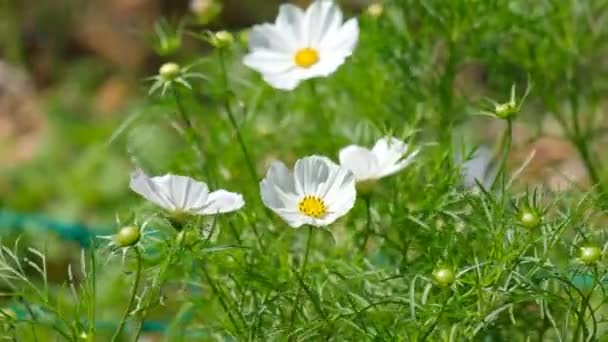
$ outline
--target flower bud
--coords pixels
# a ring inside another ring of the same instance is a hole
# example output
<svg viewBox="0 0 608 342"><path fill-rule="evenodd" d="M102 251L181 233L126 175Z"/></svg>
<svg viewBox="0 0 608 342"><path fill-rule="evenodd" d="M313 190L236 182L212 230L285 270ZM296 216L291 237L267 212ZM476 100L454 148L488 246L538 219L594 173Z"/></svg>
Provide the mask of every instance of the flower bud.
<svg viewBox="0 0 608 342"><path fill-rule="evenodd" d="M519 220L522 226L529 229L534 229L538 227L542 223L542 219L541 215L537 212L533 210L528 209L524 209L520 212L519 219Z"/></svg>
<svg viewBox="0 0 608 342"><path fill-rule="evenodd" d="M432 273L434 279L436 283L439 287L447 287L451 285L455 280L455 275L452 269L442 266L443 267L436 268Z"/></svg>
<svg viewBox="0 0 608 342"><path fill-rule="evenodd" d="M220 14L222 9L222 3L216 0L190 0L190 4L189 8L198 23L203 25L207 24L212 21Z"/></svg>
<svg viewBox="0 0 608 342"><path fill-rule="evenodd" d="M602 255L602 252L600 248L595 246L585 246L580 248L580 253L579 260L586 265L589 265L599 261Z"/></svg>
<svg viewBox="0 0 608 342"><path fill-rule="evenodd" d="M219 31L212 35L212 37L210 41L213 46L220 49L225 48L233 44L234 42L234 37L230 32L223 30L224 31Z"/></svg>
<svg viewBox="0 0 608 342"><path fill-rule="evenodd" d="M116 244L121 247L127 247L135 245L139 241L141 237L141 233L139 228L135 226L126 226L121 228L118 233L114 235L113 239Z"/></svg>
<svg viewBox="0 0 608 342"><path fill-rule="evenodd" d="M160 67L159 72L160 76L166 80L173 80L179 76L181 72L180 66L178 64L171 62L169 62L164 64Z"/></svg>
<svg viewBox="0 0 608 342"><path fill-rule="evenodd" d="M497 117L504 119L508 119L513 117L518 111L516 104L512 101L509 101L509 102L501 104L496 104L495 107L495 113Z"/></svg>
<svg viewBox="0 0 608 342"><path fill-rule="evenodd" d="M366 10L366 13L373 18L377 18L379 17L383 14L384 10L384 6L380 3L374 3L370 5L369 5Z"/></svg>

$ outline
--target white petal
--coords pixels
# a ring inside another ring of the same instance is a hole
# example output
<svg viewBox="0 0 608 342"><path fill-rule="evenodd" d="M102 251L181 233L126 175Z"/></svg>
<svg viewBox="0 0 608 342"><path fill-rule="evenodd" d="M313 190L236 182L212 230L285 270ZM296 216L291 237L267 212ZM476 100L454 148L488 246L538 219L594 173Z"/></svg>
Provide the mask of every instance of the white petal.
<svg viewBox="0 0 608 342"><path fill-rule="evenodd" d="M230 192L223 190L217 190L209 194L207 202L204 207L194 213L202 215L210 215L217 214L226 213L238 210L243 207L245 203L241 194Z"/></svg>
<svg viewBox="0 0 608 342"><path fill-rule="evenodd" d="M300 78L301 80L305 80L318 77L326 77L334 73L345 61L345 57L334 53L329 53L326 51L319 51L319 62L307 69L299 68L295 70L299 71L296 77Z"/></svg>
<svg viewBox="0 0 608 342"><path fill-rule="evenodd" d="M292 56L284 53L263 49L258 49L246 55L243 59L243 63L250 68L255 70L263 74L275 74L284 73L295 67Z"/></svg>
<svg viewBox="0 0 608 342"><path fill-rule="evenodd" d="M172 195L173 201L176 205L178 209L188 212L193 208L199 207L206 202L209 194L209 190L207 184L203 182L197 181L189 177L172 175L168 177L168 181L170 188L169 193Z"/></svg>
<svg viewBox="0 0 608 342"><path fill-rule="evenodd" d="M408 145L399 139L392 137L386 137L378 140L372 150L378 159L379 165L379 176L382 177L390 175L400 170L400 165L398 164L408 151ZM402 167L408 166L406 165Z"/></svg>
<svg viewBox="0 0 608 342"><path fill-rule="evenodd" d="M322 39L325 35L338 29L342 23L342 14L338 6L333 1L317 0L309 6L306 11L304 25L306 32L308 32L306 44L312 47L318 47Z"/></svg>
<svg viewBox="0 0 608 342"><path fill-rule="evenodd" d="M298 228L305 224L309 224L310 218L302 214L296 210L280 209L272 210L279 215L290 227L294 228Z"/></svg>
<svg viewBox="0 0 608 342"><path fill-rule="evenodd" d="M378 171L379 163L377 157L373 152L366 148L354 145L350 145L340 150L339 157L340 165L352 171L358 181L376 178Z"/></svg>
<svg viewBox="0 0 608 342"><path fill-rule="evenodd" d="M297 161L294 168L295 186L297 194L302 195L317 195L320 186L326 183L330 175L330 169L339 167L327 157L319 156L309 156Z"/></svg>
<svg viewBox="0 0 608 342"><path fill-rule="evenodd" d="M137 170L131 174L130 187L132 190L150 201L167 210L175 210L176 208L162 188L157 185L154 181L141 170Z"/></svg>
<svg viewBox="0 0 608 342"><path fill-rule="evenodd" d="M404 169L408 166L414 161L420 150L416 148L416 150L408 154L407 153L407 157L403 158L396 163L389 167L384 168L381 173L380 171L379 177L385 177L396 173Z"/></svg>
<svg viewBox="0 0 608 342"><path fill-rule="evenodd" d="M297 200L295 192L295 187L293 174L287 169L283 163L277 161L272 164L265 177L260 183L261 195L263 203L269 208L275 211L285 209L297 210Z"/></svg>
<svg viewBox="0 0 608 342"><path fill-rule="evenodd" d="M359 28L357 18L352 18L345 23L339 29L328 32L323 38L319 46L320 51L332 51L335 53L340 54L344 57L350 56L354 50L357 44L359 35Z"/></svg>
<svg viewBox="0 0 608 342"><path fill-rule="evenodd" d="M327 192L324 194L323 198L327 205L328 214L323 219L323 223L329 224L341 217L351 210L354 205L356 198L355 176L351 171L345 168L340 168L333 174L327 188Z"/></svg>
<svg viewBox="0 0 608 342"><path fill-rule="evenodd" d="M252 52L259 50L267 50L289 54L293 54L293 51L298 48L297 42L290 31L281 30L277 25L267 24L263 24L261 25L255 25L252 29L249 36L249 47Z"/></svg>
<svg viewBox="0 0 608 342"><path fill-rule="evenodd" d="M295 89L300 83L303 79L299 76L296 69L294 69L287 72L275 74L264 74L263 77L266 82L273 87L279 89L289 91Z"/></svg>
<svg viewBox="0 0 608 342"><path fill-rule="evenodd" d="M275 22L277 29L287 37L291 38L294 44L301 47L305 42L306 34L304 30L304 12L297 6L290 4L282 4L279 9L279 13Z"/></svg>
<svg viewBox="0 0 608 342"><path fill-rule="evenodd" d="M132 174L130 187L145 198L169 211L179 211L190 212L192 208L197 208L203 205L207 201L208 189L206 183L195 180L189 177L177 175L168 174L156 177L149 177L139 170Z"/></svg>

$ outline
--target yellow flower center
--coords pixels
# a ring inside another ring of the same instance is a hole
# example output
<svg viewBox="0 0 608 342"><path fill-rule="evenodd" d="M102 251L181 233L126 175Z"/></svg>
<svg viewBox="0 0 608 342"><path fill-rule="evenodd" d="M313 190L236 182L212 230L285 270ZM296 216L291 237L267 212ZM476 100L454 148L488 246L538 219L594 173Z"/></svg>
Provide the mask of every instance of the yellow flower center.
<svg viewBox="0 0 608 342"><path fill-rule="evenodd" d="M295 63L300 67L305 68L309 68L315 64L319 61L319 54L315 49L311 48L303 48L296 52L295 59Z"/></svg>
<svg viewBox="0 0 608 342"><path fill-rule="evenodd" d="M304 214L311 217L316 218L320 218L326 214L326 206L322 199L316 196L312 196L308 195L303 197L300 201L298 205L299 211Z"/></svg>

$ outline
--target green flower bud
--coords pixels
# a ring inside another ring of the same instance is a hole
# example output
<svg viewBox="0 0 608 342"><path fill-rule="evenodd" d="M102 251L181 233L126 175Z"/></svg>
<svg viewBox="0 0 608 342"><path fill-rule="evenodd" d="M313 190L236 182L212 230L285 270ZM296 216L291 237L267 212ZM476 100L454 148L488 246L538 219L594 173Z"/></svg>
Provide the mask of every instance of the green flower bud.
<svg viewBox="0 0 608 342"><path fill-rule="evenodd" d="M383 14L384 10L384 6L380 3L374 3L370 5L369 5L366 10L366 13L373 18L377 18L379 17Z"/></svg>
<svg viewBox="0 0 608 342"><path fill-rule="evenodd" d="M135 226L126 226L121 228L118 233L114 235L113 239L116 244L121 247L127 247L135 245L140 240L141 236L141 232L139 228Z"/></svg>
<svg viewBox="0 0 608 342"><path fill-rule="evenodd" d="M522 226L529 229L534 229L538 227L539 227L542 222L542 218L540 214L537 212L533 210L528 209L524 209L520 212L519 219L519 220Z"/></svg>
<svg viewBox="0 0 608 342"><path fill-rule="evenodd" d="M497 117L504 119L508 119L513 117L518 111L516 104L512 101L508 101L510 102L495 105L495 113Z"/></svg>
<svg viewBox="0 0 608 342"><path fill-rule="evenodd" d="M442 266L435 269L432 273L434 279L436 283L439 287L447 287L451 285L455 280L455 275L453 270L447 267Z"/></svg>
<svg viewBox="0 0 608 342"><path fill-rule="evenodd" d="M163 64L160 68L159 71L160 76L166 80L173 80L178 77L181 73L181 69L179 65L175 63L171 62Z"/></svg>
<svg viewBox="0 0 608 342"><path fill-rule="evenodd" d="M580 248L580 255L579 260L585 264L585 265L589 265L599 261L602 255L602 252L600 248L595 246L585 246Z"/></svg>
<svg viewBox="0 0 608 342"><path fill-rule="evenodd" d="M230 32L223 30L224 31L219 31L214 34L213 35L210 42L214 47L219 48L225 48L233 44L234 42L234 37Z"/></svg>

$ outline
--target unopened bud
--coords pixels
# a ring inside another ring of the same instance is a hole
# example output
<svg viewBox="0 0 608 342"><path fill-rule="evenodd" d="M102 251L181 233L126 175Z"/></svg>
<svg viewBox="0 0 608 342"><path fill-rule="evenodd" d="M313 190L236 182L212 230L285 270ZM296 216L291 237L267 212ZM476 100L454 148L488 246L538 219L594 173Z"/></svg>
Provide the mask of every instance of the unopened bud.
<svg viewBox="0 0 608 342"><path fill-rule="evenodd" d="M367 7L366 12L368 15L374 18L380 17L383 14L384 10L384 6L380 3L373 3Z"/></svg>
<svg viewBox="0 0 608 342"><path fill-rule="evenodd" d="M167 80L172 80L176 78L180 75L181 71L180 67L177 63L169 62L164 64L160 67L159 72L160 76Z"/></svg>
<svg viewBox="0 0 608 342"><path fill-rule="evenodd" d="M141 233L139 228L135 226L126 226L121 228L118 233L114 235L114 240L117 245L121 247L127 247L135 245L139 241L141 237Z"/></svg>
<svg viewBox="0 0 608 342"><path fill-rule="evenodd" d="M224 48L229 46L233 44L234 42L234 37L230 32L226 31L222 30L224 31L219 31L212 35L211 43L214 47L219 48Z"/></svg>

